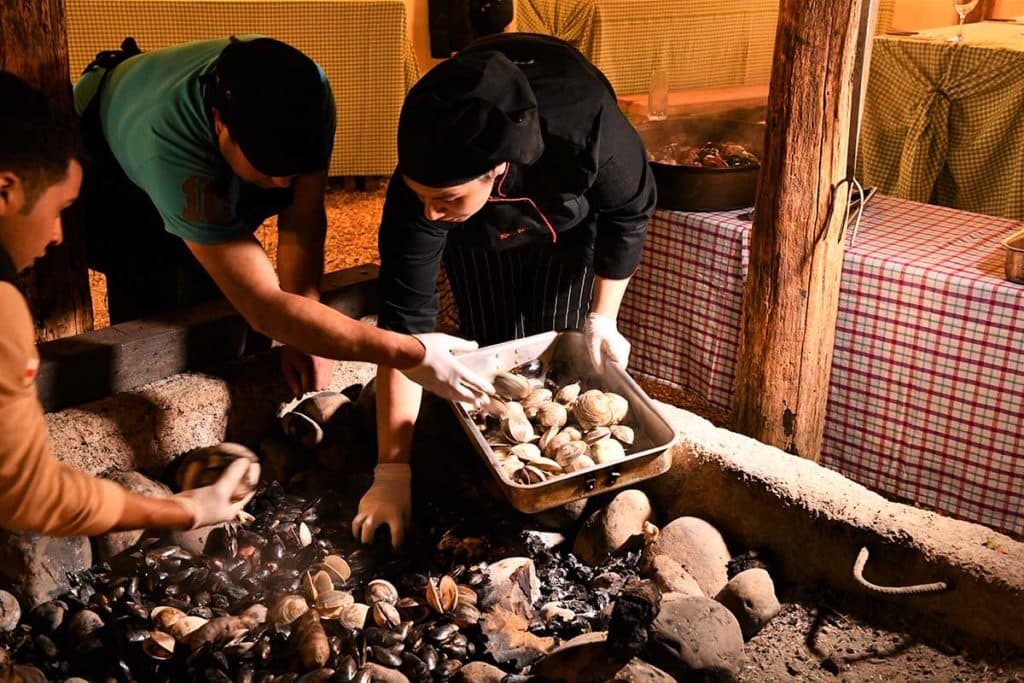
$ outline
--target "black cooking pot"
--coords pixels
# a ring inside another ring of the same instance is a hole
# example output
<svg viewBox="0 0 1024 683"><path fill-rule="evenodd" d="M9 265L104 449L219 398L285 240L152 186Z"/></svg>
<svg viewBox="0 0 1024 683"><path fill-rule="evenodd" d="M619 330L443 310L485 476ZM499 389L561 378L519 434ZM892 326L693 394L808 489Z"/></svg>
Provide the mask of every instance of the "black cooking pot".
<svg viewBox="0 0 1024 683"><path fill-rule="evenodd" d="M729 210L753 206L760 165L724 168L710 168L668 164L650 161L657 186L659 208L683 211L712 211ZM765 127L763 123L757 123L709 118L679 117L660 121L643 122L637 125L637 129L648 150L655 150L673 142L698 146L706 142L737 142L761 160L763 156Z"/></svg>

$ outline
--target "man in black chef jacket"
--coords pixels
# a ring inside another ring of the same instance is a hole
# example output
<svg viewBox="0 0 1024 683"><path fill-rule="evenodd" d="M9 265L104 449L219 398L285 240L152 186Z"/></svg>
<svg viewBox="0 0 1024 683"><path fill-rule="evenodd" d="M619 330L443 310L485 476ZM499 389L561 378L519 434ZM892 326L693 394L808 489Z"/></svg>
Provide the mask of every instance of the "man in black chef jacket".
<svg viewBox="0 0 1024 683"><path fill-rule="evenodd" d="M438 307L439 264L444 263L457 305L462 335L486 345L556 329L583 329L593 361L627 364L630 344L617 330L616 317L625 288L639 263L647 223L655 205L656 189L641 140L619 109L610 83L582 54L561 40L533 34L501 34L484 38L433 69L409 91L401 112L398 135L399 165L389 185L379 235L381 261L379 326L409 334L433 331ZM421 401L420 388L389 368L380 367L377 378L378 460L373 484L362 499L352 527L356 538L368 543L380 525L389 525L393 545L400 545L409 520L412 436Z"/></svg>

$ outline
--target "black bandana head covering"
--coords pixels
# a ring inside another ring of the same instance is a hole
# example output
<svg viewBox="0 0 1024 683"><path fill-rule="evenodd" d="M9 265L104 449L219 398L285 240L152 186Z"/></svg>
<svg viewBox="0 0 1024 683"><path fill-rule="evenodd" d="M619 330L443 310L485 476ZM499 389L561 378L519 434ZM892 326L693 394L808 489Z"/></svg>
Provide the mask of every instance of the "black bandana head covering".
<svg viewBox="0 0 1024 683"><path fill-rule="evenodd" d="M536 99L525 74L500 52L487 51L458 55L434 67L408 93L401 111L398 132L399 171L413 180L429 187L450 187L475 179L503 161L529 165L539 159L544 150Z"/></svg>

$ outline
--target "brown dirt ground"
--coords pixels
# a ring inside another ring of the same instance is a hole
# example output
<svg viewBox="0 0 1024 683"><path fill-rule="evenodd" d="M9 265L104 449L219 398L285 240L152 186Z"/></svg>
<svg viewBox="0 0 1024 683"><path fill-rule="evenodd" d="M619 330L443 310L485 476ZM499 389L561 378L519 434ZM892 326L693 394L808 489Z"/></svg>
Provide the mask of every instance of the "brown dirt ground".
<svg viewBox="0 0 1024 683"><path fill-rule="evenodd" d="M746 644L739 680L751 683L767 681L855 682L902 681L909 683L997 682L1004 683L1024 683L1024 660L1019 653L1009 653L990 646L965 646L959 638L936 628L933 622L912 616L895 600L858 596L842 596L829 590L783 590L783 610L759 633Z"/></svg>

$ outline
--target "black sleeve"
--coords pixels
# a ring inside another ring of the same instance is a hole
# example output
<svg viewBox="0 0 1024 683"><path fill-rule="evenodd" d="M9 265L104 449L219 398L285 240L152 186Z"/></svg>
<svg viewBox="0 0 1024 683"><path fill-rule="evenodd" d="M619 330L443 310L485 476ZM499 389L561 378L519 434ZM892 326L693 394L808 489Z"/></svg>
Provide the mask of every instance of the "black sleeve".
<svg viewBox="0 0 1024 683"><path fill-rule="evenodd" d="M388 187L378 239L380 258L378 327L404 333L433 332L439 303L437 283L442 254L445 244L446 230L423 216L420 202L397 174L392 177Z"/></svg>
<svg viewBox="0 0 1024 683"><path fill-rule="evenodd" d="M654 210L656 199L656 186L643 143L633 127L614 103L609 103L602 112L598 137L598 153L599 167L596 180L588 192L588 198L597 212L597 224L594 255L594 267L596 275L612 279L623 279L631 276L639 264L648 221Z"/></svg>

